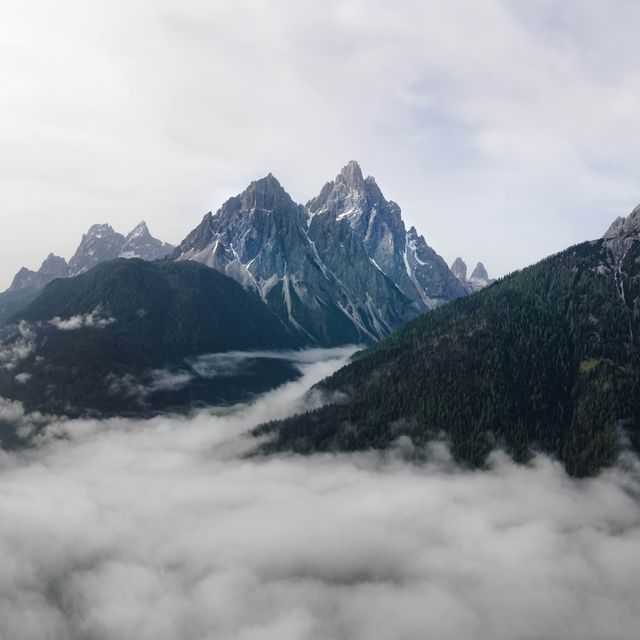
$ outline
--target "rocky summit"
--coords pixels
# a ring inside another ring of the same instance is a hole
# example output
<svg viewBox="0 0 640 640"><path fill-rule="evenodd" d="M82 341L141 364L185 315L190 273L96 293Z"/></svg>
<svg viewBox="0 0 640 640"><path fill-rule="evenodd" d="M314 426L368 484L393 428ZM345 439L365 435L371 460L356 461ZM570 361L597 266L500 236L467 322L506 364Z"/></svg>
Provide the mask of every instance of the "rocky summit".
<svg viewBox="0 0 640 640"><path fill-rule="evenodd" d="M108 224L95 224L84 234L75 253L68 263L65 259L50 253L37 272L23 267L16 274L8 291L16 291L24 289L42 289L46 284L54 279L75 276L88 270L100 263L120 257L127 258L139 258L145 260L154 260L165 258L175 247L152 237L146 224L143 220L126 237L116 231Z"/></svg>
<svg viewBox="0 0 640 640"><path fill-rule="evenodd" d="M451 264L451 270L460 282L464 286L468 293L472 293L478 291L495 282L495 279L490 278L486 269L482 262L478 262L476 266L469 277L467 277L467 264L459 257Z"/></svg>
<svg viewBox="0 0 640 640"><path fill-rule="evenodd" d="M444 261L412 227L407 233L398 204L386 200L373 177L364 178L358 163L352 161L305 206L295 203L273 175L251 183L244 192L230 199L215 213L208 213L172 254L173 260L196 260L222 272L254 291L284 320L310 342L325 345L349 342L372 342L384 337L399 326L438 305L466 294L466 290L451 272Z"/></svg>
<svg viewBox="0 0 640 640"><path fill-rule="evenodd" d="M44 261L38 271L32 271L23 266L15 276L9 290L14 291L26 288L41 288L50 281L58 277L67 277L69 272L69 267L65 259L50 253Z"/></svg>

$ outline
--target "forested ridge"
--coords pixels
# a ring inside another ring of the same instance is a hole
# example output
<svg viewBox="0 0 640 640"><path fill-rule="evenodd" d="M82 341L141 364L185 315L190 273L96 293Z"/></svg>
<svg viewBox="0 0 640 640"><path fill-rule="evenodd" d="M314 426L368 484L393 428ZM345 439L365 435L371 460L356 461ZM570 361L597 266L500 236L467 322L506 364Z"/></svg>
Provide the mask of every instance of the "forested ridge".
<svg viewBox="0 0 640 640"><path fill-rule="evenodd" d="M273 436L261 448L265 451L347 451L386 447L401 435L409 435L418 446L434 438L446 438L457 461L475 467L484 465L491 449L504 447L517 461L526 462L537 449L558 457L573 476L591 475L615 460L625 432L635 447L639 447L640 393L638 360L640 328L640 245L636 242L626 255L623 264L618 266L604 242L598 241L579 245L508 276L481 292L459 299L413 321L377 345L357 354L354 361L318 385L328 392L338 391L347 399L283 421L262 426L255 433Z"/></svg>
<svg viewBox="0 0 640 640"><path fill-rule="evenodd" d="M23 322L30 334L27 355L13 367L0 367L0 396L21 401L26 409L75 415L88 411L111 414L138 410L137 398L114 392L114 379L145 374L153 369L182 364L185 358L207 353L257 349L288 349L300 346L300 341L257 296L244 290L236 281L203 265L193 262L148 262L137 259L120 259L104 263L77 277L55 280L47 285L37 299L13 318L13 324ZM159 408L175 401L185 406L198 402L214 403L230 398L243 399L242 391L260 391L294 376L289 363L258 363L253 375L238 380L231 378L203 382L190 396L162 398L158 393L152 398ZM21 340L18 333L3 342L4 348L11 348L12 340ZM68 324L74 321L80 326L70 329Z"/></svg>

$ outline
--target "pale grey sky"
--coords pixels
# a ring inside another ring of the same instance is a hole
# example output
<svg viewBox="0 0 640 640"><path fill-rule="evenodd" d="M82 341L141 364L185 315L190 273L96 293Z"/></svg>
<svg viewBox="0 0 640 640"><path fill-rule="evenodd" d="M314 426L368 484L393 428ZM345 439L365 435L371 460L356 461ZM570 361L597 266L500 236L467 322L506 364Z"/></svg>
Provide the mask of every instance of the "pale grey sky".
<svg viewBox="0 0 640 640"><path fill-rule="evenodd" d="M305 202L350 159L359 159L365 173L375 175L385 195L401 204L404 216L449 263L459 254L470 264L482 259L494 276L518 268L574 243L601 235L612 218L640 203L640 4L632 0L395 0L238 0L192 1L3 0L0 6L0 290L22 264L35 269L50 250L69 258L82 234L93 222L108 222L123 233L145 218L155 236L177 244L203 217L252 180L273 171L295 200Z"/></svg>

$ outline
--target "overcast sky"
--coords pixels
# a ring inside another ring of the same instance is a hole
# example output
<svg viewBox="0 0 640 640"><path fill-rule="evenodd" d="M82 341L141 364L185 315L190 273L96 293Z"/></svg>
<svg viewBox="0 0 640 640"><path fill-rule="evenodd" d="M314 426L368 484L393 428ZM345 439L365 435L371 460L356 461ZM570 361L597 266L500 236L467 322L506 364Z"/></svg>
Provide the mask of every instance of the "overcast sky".
<svg viewBox="0 0 640 640"><path fill-rule="evenodd" d="M50 250L69 259L82 234L93 222L108 222L124 233L143 218L160 239L177 243L210 211L251 181L273 171L295 200L305 202L350 159L358 159L365 173L375 175L385 195L401 204L404 216L449 263L459 254L470 263L482 259L494 276L525 265L565 246L601 235L613 217L627 212L640 201L640 37L640 4L633 0L481 0L319 0L192 0L188 3L164 0L41 0L3 0L0 6L0 222L0 288L4 288L20 265L36 268Z"/></svg>

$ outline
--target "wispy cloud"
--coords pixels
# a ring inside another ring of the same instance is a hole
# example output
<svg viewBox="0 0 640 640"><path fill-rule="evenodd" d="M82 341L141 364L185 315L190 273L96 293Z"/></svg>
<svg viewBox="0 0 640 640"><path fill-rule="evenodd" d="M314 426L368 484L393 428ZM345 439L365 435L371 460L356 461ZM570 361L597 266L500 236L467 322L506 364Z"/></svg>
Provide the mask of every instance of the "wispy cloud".
<svg viewBox="0 0 640 640"><path fill-rule="evenodd" d="M115 318L105 315L101 307L96 307L91 313L71 316L65 319L56 316L48 322L57 329L65 331L77 330L83 328L91 328L102 329L116 322Z"/></svg>
<svg viewBox="0 0 640 640"><path fill-rule="evenodd" d="M328 360L345 359L351 356L358 347L350 345L341 347L326 349L280 350L230 351L222 353L205 354L185 361L177 368L154 369L138 376L127 374L120 376L109 375L107 379L107 393L137 398L143 404L154 393L166 391L177 391L186 387L199 378L206 380L234 377L246 373L250 375L252 366L259 360L276 361L287 361L302 371L309 365Z"/></svg>
<svg viewBox="0 0 640 640"><path fill-rule="evenodd" d="M302 365L315 363L320 359L326 358L328 352L336 358L351 356L356 349L355 345L342 346L330 350L318 348L305 349L296 351L292 350L274 351L257 350L253 351L230 351L222 353L206 354L190 360L188 364L195 373L204 378L208 378L234 376L241 372L253 361L257 359L283 360Z"/></svg>
<svg viewBox="0 0 640 640"><path fill-rule="evenodd" d="M28 357L34 352L36 345L36 334L32 327L25 321L21 321L18 325L12 326L5 330L0 343L0 367L9 370L14 369L20 362Z"/></svg>

